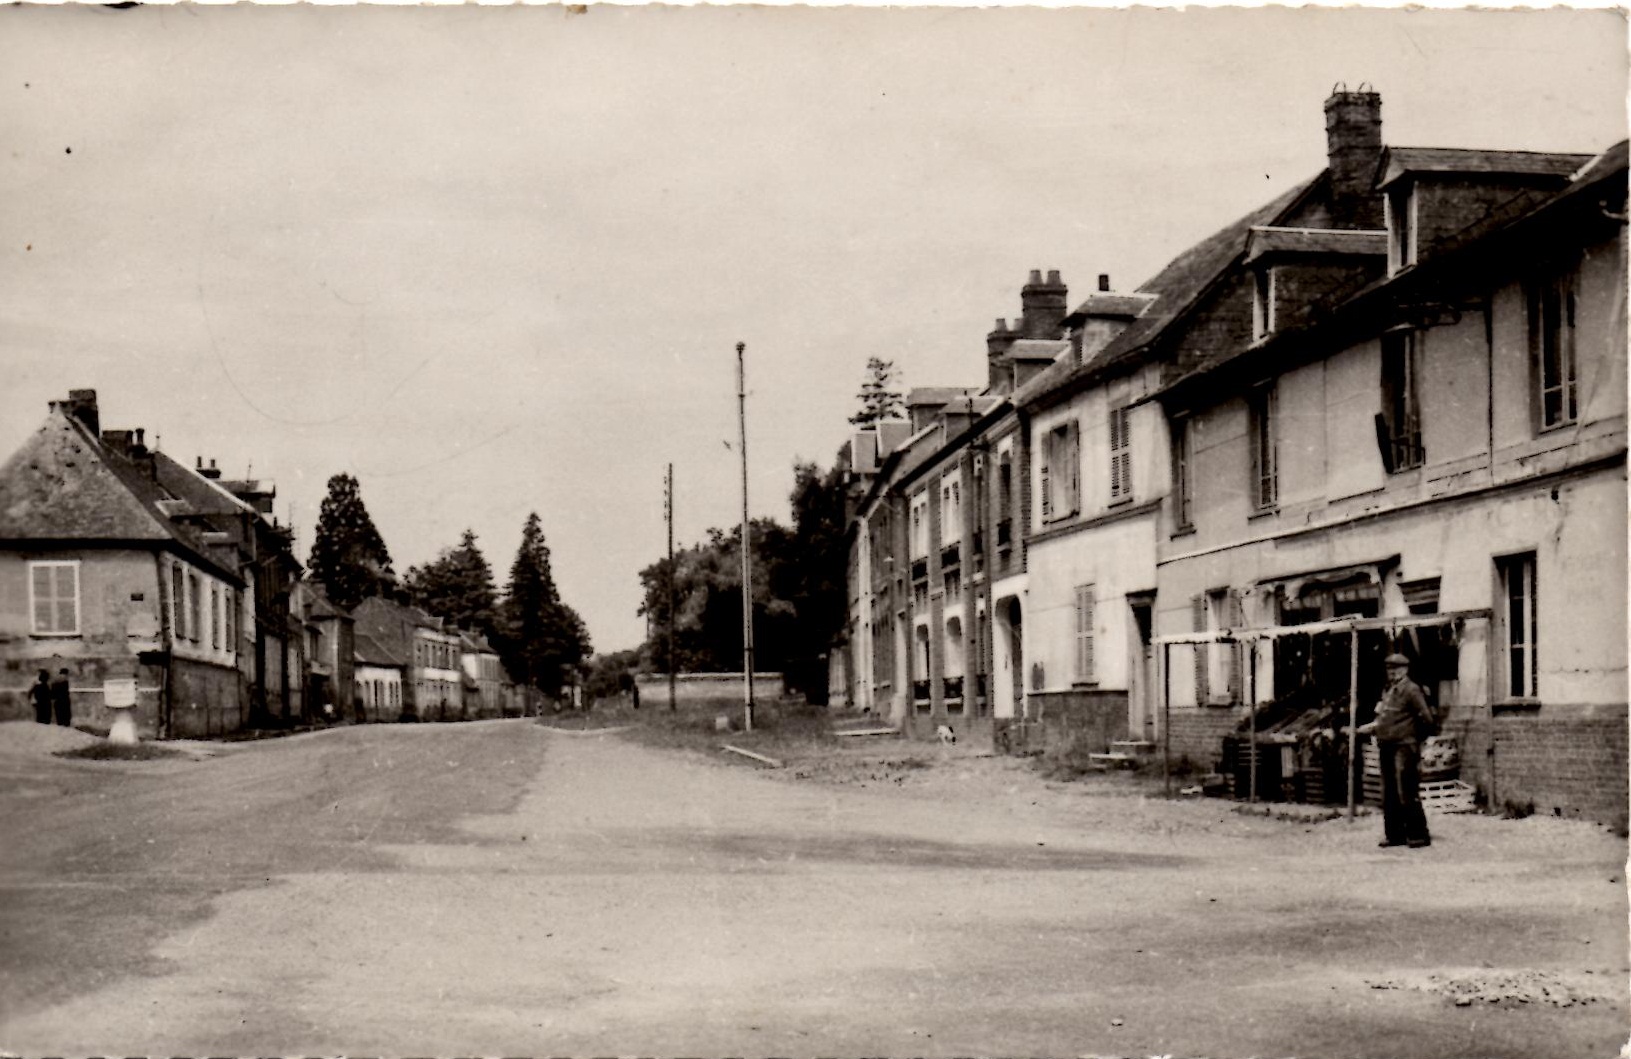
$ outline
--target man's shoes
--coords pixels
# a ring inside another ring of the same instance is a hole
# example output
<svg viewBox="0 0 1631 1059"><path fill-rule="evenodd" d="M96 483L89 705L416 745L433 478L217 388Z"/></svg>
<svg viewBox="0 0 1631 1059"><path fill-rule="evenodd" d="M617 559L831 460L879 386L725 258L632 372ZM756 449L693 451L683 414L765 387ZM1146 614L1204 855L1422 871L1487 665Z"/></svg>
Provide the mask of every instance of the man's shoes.
<svg viewBox="0 0 1631 1059"><path fill-rule="evenodd" d="M1385 848L1401 846L1407 844L1403 842L1394 840L1385 840L1378 843L1378 848Z"/></svg>
<svg viewBox="0 0 1631 1059"><path fill-rule="evenodd" d="M1407 844L1409 848L1421 848L1431 846L1431 839L1420 839L1418 840L1410 840Z"/></svg>

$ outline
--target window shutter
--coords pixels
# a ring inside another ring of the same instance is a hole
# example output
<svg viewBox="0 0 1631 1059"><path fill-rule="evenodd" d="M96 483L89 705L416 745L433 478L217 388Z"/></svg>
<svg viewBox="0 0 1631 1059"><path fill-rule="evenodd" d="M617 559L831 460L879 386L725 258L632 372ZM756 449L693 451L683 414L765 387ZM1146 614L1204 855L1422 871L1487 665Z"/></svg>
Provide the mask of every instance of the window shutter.
<svg viewBox="0 0 1631 1059"><path fill-rule="evenodd" d="M1193 651L1196 698L1197 705L1205 705L1209 700L1208 657L1209 644L1196 644ZM1206 631L1206 598L1203 593L1192 596L1192 620L1193 630L1197 632Z"/></svg>
<svg viewBox="0 0 1631 1059"><path fill-rule="evenodd" d="M1052 491L1050 485L1050 465L1052 460L1054 444L1054 436L1051 432L1043 438L1042 458L1039 468L1039 483L1041 514L1042 519L1047 522L1052 516Z"/></svg>
<svg viewBox="0 0 1631 1059"><path fill-rule="evenodd" d="M1066 448L1069 462L1068 485L1068 506L1066 514L1072 514L1081 511L1080 494L1080 443L1079 424L1073 420L1068 426Z"/></svg>
<svg viewBox="0 0 1631 1059"><path fill-rule="evenodd" d="M1231 702L1244 702L1241 657L1241 643L1220 645L1226 651L1225 660L1229 698ZM1231 630L1238 630L1244 622L1243 604L1240 592L1231 590L1226 597L1226 610L1228 625Z"/></svg>
<svg viewBox="0 0 1631 1059"><path fill-rule="evenodd" d="M1077 677L1080 681L1088 683L1096 682L1095 635L1095 585L1083 585L1076 588L1077 654Z"/></svg>

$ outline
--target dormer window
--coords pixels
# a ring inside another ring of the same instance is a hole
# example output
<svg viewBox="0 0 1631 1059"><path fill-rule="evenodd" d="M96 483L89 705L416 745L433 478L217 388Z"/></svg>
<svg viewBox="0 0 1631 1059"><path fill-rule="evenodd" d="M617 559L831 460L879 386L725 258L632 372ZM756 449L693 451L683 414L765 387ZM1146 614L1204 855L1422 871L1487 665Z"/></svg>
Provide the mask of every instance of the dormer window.
<svg viewBox="0 0 1631 1059"><path fill-rule="evenodd" d="M1387 225L1389 233L1389 273L1395 273L1417 263L1417 197L1414 193L1413 182L1401 182L1386 194Z"/></svg>
<svg viewBox="0 0 1631 1059"><path fill-rule="evenodd" d="M1263 267L1254 271L1253 321L1253 341L1262 340L1274 331L1274 269L1267 267Z"/></svg>

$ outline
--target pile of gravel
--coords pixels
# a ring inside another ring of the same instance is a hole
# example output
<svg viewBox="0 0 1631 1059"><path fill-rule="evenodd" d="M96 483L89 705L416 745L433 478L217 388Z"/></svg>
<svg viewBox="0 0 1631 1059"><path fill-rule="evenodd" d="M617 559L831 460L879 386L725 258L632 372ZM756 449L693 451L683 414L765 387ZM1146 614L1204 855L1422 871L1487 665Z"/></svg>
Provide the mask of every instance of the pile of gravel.
<svg viewBox="0 0 1631 1059"><path fill-rule="evenodd" d="M1534 1004L1565 1008L1613 1000L1610 981L1596 982L1589 974L1578 976L1543 970L1521 969L1517 970L1483 970L1457 974L1431 974L1399 979L1366 980L1372 989L1408 989L1440 995L1463 1007L1475 1004Z"/></svg>
<svg viewBox="0 0 1631 1059"><path fill-rule="evenodd" d="M30 721L0 722L0 754L42 756L80 749L105 742L102 738L76 729L54 725L45 725Z"/></svg>

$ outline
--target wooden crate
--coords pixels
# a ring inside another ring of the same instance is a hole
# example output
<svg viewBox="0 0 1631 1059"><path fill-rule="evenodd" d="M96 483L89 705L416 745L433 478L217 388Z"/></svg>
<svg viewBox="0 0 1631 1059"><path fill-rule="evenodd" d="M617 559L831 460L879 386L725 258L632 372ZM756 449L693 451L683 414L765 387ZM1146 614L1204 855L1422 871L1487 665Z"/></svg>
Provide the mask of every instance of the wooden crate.
<svg viewBox="0 0 1631 1059"><path fill-rule="evenodd" d="M1476 788L1457 779L1446 781L1425 782L1420 785L1420 796L1423 806L1428 812L1439 813L1460 813L1475 812L1477 808L1474 797Z"/></svg>

